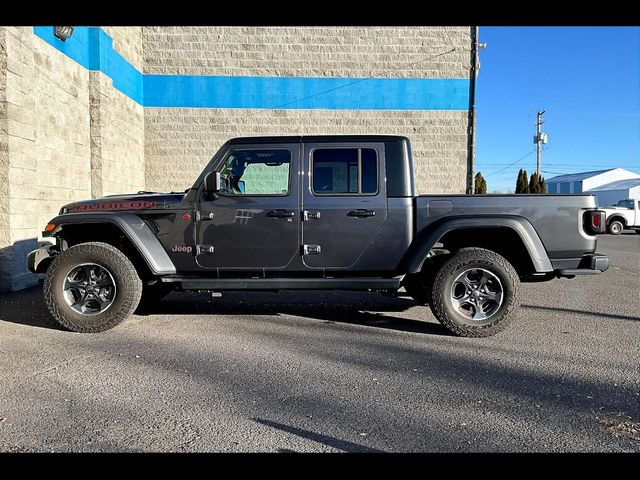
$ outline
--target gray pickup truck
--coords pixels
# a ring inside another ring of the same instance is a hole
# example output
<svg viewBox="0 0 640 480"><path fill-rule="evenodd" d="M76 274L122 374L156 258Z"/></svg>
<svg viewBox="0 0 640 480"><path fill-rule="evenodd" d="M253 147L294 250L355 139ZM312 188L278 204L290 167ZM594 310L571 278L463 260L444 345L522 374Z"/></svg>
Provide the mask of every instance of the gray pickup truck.
<svg viewBox="0 0 640 480"><path fill-rule="evenodd" d="M237 138L225 142L190 188L180 193L140 192L134 195L119 195L67 204L47 225L42 235L57 241L30 253L27 261L32 272L45 273L44 299L54 319L64 327L77 332L98 332L114 327L147 302L157 300L174 290L231 290L274 291L296 289L360 290L396 295L402 288L420 304L428 304L439 321L454 334L473 337L490 336L506 328L519 306L519 283L603 272L608 269L608 257L596 253L596 235L605 229L605 218L590 195L415 195L410 140L399 136L294 136Z"/></svg>

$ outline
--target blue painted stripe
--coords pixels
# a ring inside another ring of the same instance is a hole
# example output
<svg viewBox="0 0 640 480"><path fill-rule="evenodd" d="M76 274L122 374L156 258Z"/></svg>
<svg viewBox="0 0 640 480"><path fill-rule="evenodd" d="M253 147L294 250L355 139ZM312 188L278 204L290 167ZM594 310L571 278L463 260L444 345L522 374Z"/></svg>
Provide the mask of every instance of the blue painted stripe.
<svg viewBox="0 0 640 480"><path fill-rule="evenodd" d="M390 78L380 79L279 77L176 76L172 75L144 75L144 102L147 107L251 108L264 109L331 109L396 110L464 110L468 108L469 81L465 79L422 79Z"/></svg>
<svg viewBox="0 0 640 480"><path fill-rule="evenodd" d="M244 108L269 109L404 110L467 110L469 102L469 79L375 78L255 77L165 75L144 75L124 59L113 47L111 37L98 27L75 27L72 37L64 43L53 34L54 27L34 27L34 33L48 43L87 69L102 72L113 80L113 86L138 103L146 107Z"/></svg>
<svg viewBox="0 0 640 480"><path fill-rule="evenodd" d="M87 27L75 27L73 34L70 38L65 41L58 39L54 34L54 27L48 26L37 26L33 28L34 34L42 39L84 67L93 70L92 65L90 60L92 56L90 49L93 42L89 39L91 29Z"/></svg>
<svg viewBox="0 0 640 480"><path fill-rule="evenodd" d="M33 29L36 35L88 70L100 71L112 79L114 87L139 104L143 105L143 75L120 55L113 47L111 37L98 27L74 27L73 35L65 41L58 39L54 34L54 26L38 26Z"/></svg>

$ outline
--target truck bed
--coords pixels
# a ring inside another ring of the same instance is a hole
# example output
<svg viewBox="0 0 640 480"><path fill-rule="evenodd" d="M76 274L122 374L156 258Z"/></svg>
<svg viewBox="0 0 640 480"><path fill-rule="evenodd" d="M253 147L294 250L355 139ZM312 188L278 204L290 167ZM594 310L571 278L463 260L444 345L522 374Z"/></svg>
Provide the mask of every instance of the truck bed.
<svg viewBox="0 0 640 480"><path fill-rule="evenodd" d="M494 215L499 216L509 215L526 219L537 233L545 248L550 259L555 266L563 267L559 259L574 259L596 250L596 237L586 234L582 228L584 211L596 208L596 200L593 195L489 194L487 195L422 195L415 197L416 231L418 235L424 230L436 228L439 221L453 217L466 217L477 218ZM566 250L566 246L571 246L572 250ZM487 228L492 225L487 222Z"/></svg>

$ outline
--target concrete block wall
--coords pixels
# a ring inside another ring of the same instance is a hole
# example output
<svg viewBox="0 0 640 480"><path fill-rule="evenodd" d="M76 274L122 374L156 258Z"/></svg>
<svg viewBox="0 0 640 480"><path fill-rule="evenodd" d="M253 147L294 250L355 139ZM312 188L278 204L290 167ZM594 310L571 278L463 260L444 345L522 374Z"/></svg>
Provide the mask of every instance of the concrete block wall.
<svg viewBox="0 0 640 480"><path fill-rule="evenodd" d="M148 75L307 77L457 79L469 79L471 37L468 27L143 27L144 72ZM412 142L415 160L416 187L419 193L464 193L466 171L468 110L357 109L355 102L353 109L295 109L290 106L279 108L145 108L145 142L146 188L152 190L187 188L223 142L234 136L261 135L335 134L395 134L408 136Z"/></svg>
<svg viewBox="0 0 640 480"><path fill-rule="evenodd" d="M9 165L8 142L8 125L6 97L6 68L7 64L6 49L6 36L5 27L0 26L0 291L10 289L10 271L11 257L10 253L9 206Z"/></svg>
<svg viewBox="0 0 640 480"><path fill-rule="evenodd" d="M145 188L144 136L144 108L112 86L112 80L99 71L91 71L90 75L91 125L91 177L93 198L120 193L136 192Z"/></svg>
<svg viewBox="0 0 640 480"><path fill-rule="evenodd" d="M150 74L256 76L355 77L468 78L470 61L470 27L163 27L143 27L144 59L144 72Z"/></svg>
<svg viewBox="0 0 640 480"><path fill-rule="evenodd" d="M56 215L61 205L90 195L89 107L89 76L87 71L36 37L31 27L5 27L5 42L7 57L5 93L9 163L9 240L5 246L10 257L10 281L5 280L5 288L16 290L37 283L39 279L26 270L26 253L37 246L43 227L51 217Z"/></svg>
<svg viewBox="0 0 640 480"><path fill-rule="evenodd" d="M467 111L440 111L310 110L222 109L174 108L148 108L145 112L145 142L146 188L150 190L183 190L191 186L203 167L222 144L229 138L248 135L377 134L406 135L412 140L415 175L418 193L464 193L467 155L466 144Z"/></svg>
<svg viewBox="0 0 640 480"><path fill-rule="evenodd" d="M44 225L57 214L62 205L74 201L114 193L122 193L144 188L143 129L143 108L114 88L109 78L96 80L94 76L103 74L90 71L35 34L33 27L3 27L1 32L0 75L0 160L0 230L0 290L17 290L39 282L38 276L27 271L26 254L38 245Z"/></svg>
<svg viewBox="0 0 640 480"><path fill-rule="evenodd" d="M144 107L113 86L113 80L101 72L92 72L92 89L91 93L92 109L91 119L92 133L92 141L93 197L145 190L144 134ZM143 70L143 61L142 26L131 27L101 27L112 38L114 50L139 72Z"/></svg>
<svg viewBox="0 0 640 480"><path fill-rule="evenodd" d="M132 65L138 70L142 71L144 65L142 35L142 26L120 27L113 27L105 26L101 28L113 39L113 48L118 52Z"/></svg>

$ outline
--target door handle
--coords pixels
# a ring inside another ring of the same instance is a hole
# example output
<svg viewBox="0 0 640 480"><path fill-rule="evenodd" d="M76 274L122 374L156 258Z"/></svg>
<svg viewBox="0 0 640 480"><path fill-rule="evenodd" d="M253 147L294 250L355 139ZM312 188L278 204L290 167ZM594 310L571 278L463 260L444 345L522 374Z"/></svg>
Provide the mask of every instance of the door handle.
<svg viewBox="0 0 640 480"><path fill-rule="evenodd" d="M368 210L364 209L357 209L359 210L354 210L347 213L347 216L354 217L364 218L367 217L371 217L375 216L375 211Z"/></svg>
<svg viewBox="0 0 640 480"><path fill-rule="evenodd" d="M206 212L196 211L195 218L196 221L208 221L213 220L214 216L214 212Z"/></svg>
<svg viewBox="0 0 640 480"><path fill-rule="evenodd" d="M294 212L281 209L277 210L269 211L266 215L267 217L278 218L290 218L294 217Z"/></svg>

